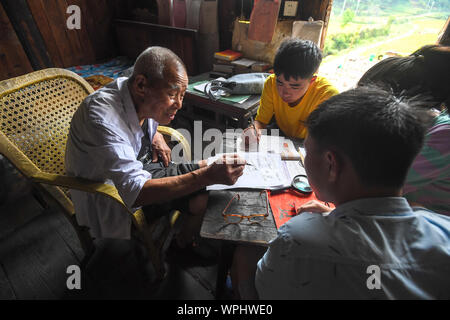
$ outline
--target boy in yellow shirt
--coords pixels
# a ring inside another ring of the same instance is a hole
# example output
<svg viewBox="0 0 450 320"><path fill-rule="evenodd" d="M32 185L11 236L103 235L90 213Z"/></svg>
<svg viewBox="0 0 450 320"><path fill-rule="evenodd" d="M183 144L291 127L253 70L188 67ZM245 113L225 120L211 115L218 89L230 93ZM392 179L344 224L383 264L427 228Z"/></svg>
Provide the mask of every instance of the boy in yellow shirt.
<svg viewBox="0 0 450 320"><path fill-rule="evenodd" d="M283 135L302 139L306 138L307 130L304 124L310 113L317 108L319 104L338 93L337 89L328 82L324 77L314 75L319 67L322 60L322 53L315 43L311 41L292 38L283 41L276 54L274 61L274 74L268 77L264 85L260 103L254 123L245 130L245 135L250 137L250 141L254 141L256 133L258 142L261 134L261 129L266 129L274 115L276 123ZM252 128L257 130L246 130Z"/></svg>

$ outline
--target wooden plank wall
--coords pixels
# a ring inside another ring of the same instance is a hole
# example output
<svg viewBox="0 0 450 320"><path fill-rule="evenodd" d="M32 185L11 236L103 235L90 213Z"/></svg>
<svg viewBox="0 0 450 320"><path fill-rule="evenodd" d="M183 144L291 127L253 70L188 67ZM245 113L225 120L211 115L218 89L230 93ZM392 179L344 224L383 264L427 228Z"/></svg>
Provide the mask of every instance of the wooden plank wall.
<svg viewBox="0 0 450 320"><path fill-rule="evenodd" d="M45 47L42 37L37 28L37 26L33 17L28 9L27 0L3 0L3 6L20 41L24 49L33 68L34 69L40 69L52 64Z"/></svg>
<svg viewBox="0 0 450 320"><path fill-rule="evenodd" d="M241 10L240 1L236 0L230 0L226 1L218 1L218 13L219 33L219 37L220 45L219 43L220 50L225 50L231 48L232 44L232 33L234 25L235 18L240 15Z"/></svg>
<svg viewBox="0 0 450 320"><path fill-rule="evenodd" d="M30 9L35 19L40 31L44 36L44 40L55 67L68 67L76 65L89 64L114 56L116 53L114 40L112 23L114 12L114 1L106 0L97 0L93 1L85 0L27 0ZM67 19L70 15L66 13L68 5L76 5L80 7L81 11L81 29L77 29L69 30L66 25Z"/></svg>
<svg viewBox="0 0 450 320"><path fill-rule="evenodd" d="M33 69L17 36L3 7L0 2L0 80L10 78L14 76L31 72Z"/></svg>
<svg viewBox="0 0 450 320"><path fill-rule="evenodd" d="M24 74L39 69L51 67L69 67L77 65L91 64L103 61L119 54L119 45L116 41L114 26L114 16L121 16L130 10L130 2L121 0L3 0L0 15L0 62L2 62L0 70L0 80ZM332 0L323 0L319 1L300 1L299 14L298 19L307 20L309 16L325 21L324 31L321 38L325 39ZM230 0L225 3L219 3L221 34L221 50L230 46L231 32L229 25L233 15L240 14L240 11L233 7L239 6L240 0ZM69 16L66 12L68 5L78 5L81 10L81 30L69 30L66 25ZM193 66L197 63L192 60Z"/></svg>
<svg viewBox="0 0 450 320"><path fill-rule="evenodd" d="M0 53L5 55L4 60L15 60L18 65L24 66L31 65L34 70L51 67L69 67L77 65L91 64L103 61L117 55L117 47L114 34L113 24L114 10L117 0L2 0L4 7L2 14L2 31L0 37L6 37L11 38L14 32L26 55L17 57L14 49L16 45L12 42L7 44L9 50L1 50ZM66 13L68 5L76 5L80 7L81 13L81 28L71 30L67 29L67 20L71 14ZM8 67L0 72L0 80L30 72L29 68L14 68ZM7 36L3 29L9 31ZM8 29L8 18L10 22Z"/></svg>
<svg viewBox="0 0 450 320"><path fill-rule="evenodd" d="M196 43L197 43L197 31L191 29L179 28L156 24L126 20L121 20L117 19L115 24L119 46L120 54L128 57L134 60L144 50L148 47L154 45L166 47L170 49L180 57L185 64L189 75L194 75L198 74L198 59Z"/></svg>

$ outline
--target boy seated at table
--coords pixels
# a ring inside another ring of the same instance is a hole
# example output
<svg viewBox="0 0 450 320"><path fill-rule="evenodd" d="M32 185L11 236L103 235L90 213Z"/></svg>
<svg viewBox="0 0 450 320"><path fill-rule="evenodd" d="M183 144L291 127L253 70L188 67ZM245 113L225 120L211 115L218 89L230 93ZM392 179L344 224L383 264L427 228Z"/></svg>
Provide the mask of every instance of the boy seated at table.
<svg viewBox="0 0 450 320"><path fill-rule="evenodd" d="M395 93L400 93L407 96L426 95L429 100L424 107L430 114L433 120L429 124L423 148L411 166L403 190L404 196L411 204L423 206L441 214L450 215L450 115L448 111L450 104L450 46L426 45L410 55L403 57L392 57L382 60L367 71L358 82L358 86L374 84L381 86L386 86Z"/></svg>
<svg viewBox="0 0 450 320"><path fill-rule="evenodd" d="M284 41L280 46L275 56L274 63L274 73L266 79L261 97L260 103L254 123L244 130L244 139L252 144L258 140L262 129L266 129L275 115L276 127L279 128L282 134L289 137L304 139L307 132L305 122L310 113L322 102L339 92L323 77L315 75L322 60L322 53L313 41L291 38ZM246 130L251 128L255 130Z"/></svg>
<svg viewBox="0 0 450 320"><path fill-rule="evenodd" d="M239 249L234 258L234 274L238 276L236 288L243 297L267 299L450 299L450 218L422 208L412 208L401 194L409 168L422 147L426 130L422 120L426 113L413 107L418 103L396 97L380 89L360 87L340 94L327 100L309 116L306 124L309 132L305 142L306 153L305 168L312 189L320 200L334 203L336 208L326 215L320 213L330 208L315 211L300 209L301 213L284 224L278 231L278 236L269 245L268 249L251 272L249 258L254 258L258 248L251 256L249 248ZM250 279L254 280L253 295Z"/></svg>

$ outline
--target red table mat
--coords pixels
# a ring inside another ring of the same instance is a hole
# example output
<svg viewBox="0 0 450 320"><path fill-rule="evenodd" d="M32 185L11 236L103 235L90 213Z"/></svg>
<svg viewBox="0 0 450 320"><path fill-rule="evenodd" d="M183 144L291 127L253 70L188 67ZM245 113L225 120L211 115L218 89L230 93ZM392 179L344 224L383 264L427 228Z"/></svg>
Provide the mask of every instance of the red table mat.
<svg viewBox="0 0 450 320"><path fill-rule="evenodd" d="M302 194L293 190L294 189L289 188L289 189L278 191L269 191L269 201L273 215L277 228L279 228L290 219L296 215L296 210L305 203L311 200L318 200L314 193L307 195ZM334 209L335 207L333 204L329 203L329 206Z"/></svg>

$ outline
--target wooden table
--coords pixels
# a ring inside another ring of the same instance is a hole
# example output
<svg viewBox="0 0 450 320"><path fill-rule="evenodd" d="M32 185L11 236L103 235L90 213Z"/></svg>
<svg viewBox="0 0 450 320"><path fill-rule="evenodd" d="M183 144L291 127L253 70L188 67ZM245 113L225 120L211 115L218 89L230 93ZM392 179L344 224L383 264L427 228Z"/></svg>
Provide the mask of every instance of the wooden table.
<svg viewBox="0 0 450 320"><path fill-rule="evenodd" d="M239 193L240 195L239 208L235 205L228 208L227 213L237 213L245 215L264 213L266 204L265 199L261 198L259 190L239 189L231 189L233 190L210 191L209 196L207 209L205 214L200 232L200 236L204 238L222 240L222 242L216 286L216 299L220 299L222 296L228 271L231 265L234 249L237 244L254 245L266 247L277 235L277 230L270 206L268 207L269 215L264 221L258 224L250 224L245 218L240 224L231 224L227 223L222 215L224 209L234 194ZM220 150L231 152L237 152L236 140L238 133L231 133L225 134ZM303 146L303 141L296 139L291 139L296 147Z"/></svg>
<svg viewBox="0 0 450 320"><path fill-rule="evenodd" d="M277 234L277 230L270 206L269 207L269 217L260 224L249 224L246 219L236 225L227 223L222 216L222 212L235 193L239 193L241 198L239 208L240 214L248 215L264 212L265 204L264 200L259 196L260 190L238 189L231 190L210 191L207 210L201 228L200 235L205 238L217 239L236 243L253 244L267 246L269 242L275 238ZM237 152L238 148L236 144L236 140L240 133L229 132L224 135L220 149L223 152ZM303 140L290 138L296 148L303 146ZM233 208L231 205L228 212L233 213Z"/></svg>
<svg viewBox="0 0 450 320"><path fill-rule="evenodd" d="M277 230L269 204L269 215L265 220L260 223L250 224L247 219L243 219L241 223L237 224L230 224L225 221L222 213L227 204L236 192L240 193L239 209L234 206L230 206L227 212L247 215L261 213L265 213L265 199L261 198L259 191L252 191L235 189L224 191L210 191L207 209L200 232L200 236L206 238L223 240L222 242L218 267L216 283L216 299L221 299L223 296L228 270L230 269L236 244L252 244L260 246L267 246L269 242L275 238L277 234Z"/></svg>
<svg viewBox="0 0 450 320"><path fill-rule="evenodd" d="M245 128L248 126L250 117L256 114L257 108L259 107L260 95L251 95L244 103L235 103L224 100L215 101L211 100L201 92L194 90L188 90L185 95L182 109L178 113L177 117L181 117L191 120L189 121L202 120L204 128L217 128L223 131L227 128ZM190 84L205 80L210 80L209 73L205 73L189 78Z"/></svg>
<svg viewBox="0 0 450 320"><path fill-rule="evenodd" d="M227 223L222 215L222 212L234 194L239 193L240 197L239 203L235 202L229 208L226 212L247 215L265 213L265 194L262 198L259 191L254 191L234 189L235 190L210 191L207 210L203 222L200 233L200 237L229 241L236 243L253 244L267 246L269 242L275 238L277 234L277 230L273 216L269 204L269 216L260 223L249 223L247 219L243 219L241 223L237 224L233 224Z"/></svg>

